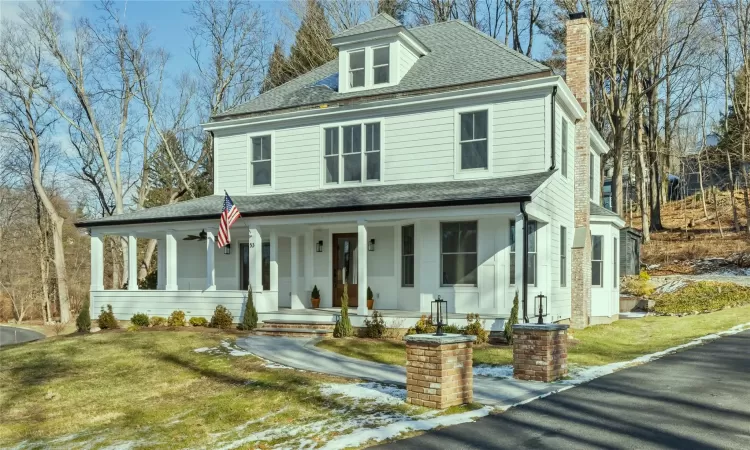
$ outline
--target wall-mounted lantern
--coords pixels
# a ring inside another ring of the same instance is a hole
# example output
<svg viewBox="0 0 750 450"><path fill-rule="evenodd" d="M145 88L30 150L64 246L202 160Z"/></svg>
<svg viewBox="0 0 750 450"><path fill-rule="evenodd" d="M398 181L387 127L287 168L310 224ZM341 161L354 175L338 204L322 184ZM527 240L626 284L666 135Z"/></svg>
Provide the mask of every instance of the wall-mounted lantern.
<svg viewBox="0 0 750 450"><path fill-rule="evenodd" d="M323 251L323 241L321 240L319 240L316 245L316 252L320 252L319 253Z"/></svg>
<svg viewBox="0 0 750 450"><path fill-rule="evenodd" d="M231 244L229 243L224 246L224 254L227 255L231 254Z"/></svg>
<svg viewBox="0 0 750 450"><path fill-rule="evenodd" d="M538 324L543 324L544 322L543 317L546 317L548 314L548 301L547 296L545 296L541 293L535 297L534 310L538 312L537 314L538 318Z"/></svg>
<svg viewBox="0 0 750 450"><path fill-rule="evenodd" d="M368 246L368 251L374 251L375 249L375 239L370 239Z"/></svg>
<svg viewBox="0 0 750 450"><path fill-rule="evenodd" d="M436 325L436 331L435 336L441 336L445 334L442 331L443 326L446 325L447 315L447 301L443 300L439 294L437 299L432 302L432 306L431 310L433 319Z"/></svg>

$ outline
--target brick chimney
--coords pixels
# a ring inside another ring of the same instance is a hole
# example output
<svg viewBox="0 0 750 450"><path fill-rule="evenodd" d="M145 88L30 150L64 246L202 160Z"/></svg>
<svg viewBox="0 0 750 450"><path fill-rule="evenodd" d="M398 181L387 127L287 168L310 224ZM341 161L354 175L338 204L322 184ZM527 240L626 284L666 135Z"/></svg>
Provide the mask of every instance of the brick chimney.
<svg viewBox="0 0 750 450"><path fill-rule="evenodd" d="M573 244L571 267L572 271L571 324L573 328L584 328L589 325L591 306L591 253L590 222L590 190L589 181L590 159L590 38L591 28L589 20L583 12L571 13L566 24L566 51L567 55L566 72L566 83L582 107L585 112L585 118L575 123L574 215L575 233Z"/></svg>

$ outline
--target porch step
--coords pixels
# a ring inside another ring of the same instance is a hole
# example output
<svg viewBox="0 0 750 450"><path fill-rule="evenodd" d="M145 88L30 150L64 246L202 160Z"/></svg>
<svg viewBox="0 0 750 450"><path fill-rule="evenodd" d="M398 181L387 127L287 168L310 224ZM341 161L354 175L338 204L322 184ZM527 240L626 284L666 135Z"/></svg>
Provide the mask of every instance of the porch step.
<svg viewBox="0 0 750 450"><path fill-rule="evenodd" d="M326 337L332 335L333 330L324 329L302 328L291 328L287 327L279 328L265 327L265 326L255 330L256 334L271 336L301 337Z"/></svg>
<svg viewBox="0 0 750 450"><path fill-rule="evenodd" d="M268 328L284 328L288 329L297 328L304 329L327 330L333 331L335 323L324 321L305 320L283 319L269 319L263 321L261 329Z"/></svg>

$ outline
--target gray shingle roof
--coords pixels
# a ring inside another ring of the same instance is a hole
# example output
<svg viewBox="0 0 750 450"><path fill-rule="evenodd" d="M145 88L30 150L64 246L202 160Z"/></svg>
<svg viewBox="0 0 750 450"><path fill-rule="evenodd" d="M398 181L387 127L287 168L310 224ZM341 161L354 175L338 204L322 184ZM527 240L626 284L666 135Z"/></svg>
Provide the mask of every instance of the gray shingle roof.
<svg viewBox="0 0 750 450"><path fill-rule="evenodd" d="M357 25L334 36L333 39L352 36L396 27L400 27L403 25L388 14L381 13L366 22Z"/></svg>
<svg viewBox="0 0 750 450"><path fill-rule="evenodd" d="M229 116L258 114L284 109L316 106L320 104L334 104L338 101L360 98L364 103L369 97L396 94L457 86L480 82L541 73L551 73L549 68L513 50L461 21L451 21L410 29L410 32L431 50L428 54L418 59L397 85L343 94L324 86L314 86L317 82L338 72L338 59L329 62L293 80L262 94L248 102L214 116L211 120L219 120Z"/></svg>
<svg viewBox="0 0 750 450"><path fill-rule="evenodd" d="M592 202L590 204L590 215L606 216L619 217L619 215L603 207Z"/></svg>
<svg viewBox="0 0 750 450"><path fill-rule="evenodd" d="M317 214L330 212L379 210L478 204L493 204L506 203L530 199L531 195L553 172L538 173L513 177L428 183L400 184L350 187L290 193L247 196L236 196L232 198L244 217L301 214ZM170 205L161 206L103 218L78 222L77 227L176 221L218 218L222 210L223 196L214 195Z"/></svg>

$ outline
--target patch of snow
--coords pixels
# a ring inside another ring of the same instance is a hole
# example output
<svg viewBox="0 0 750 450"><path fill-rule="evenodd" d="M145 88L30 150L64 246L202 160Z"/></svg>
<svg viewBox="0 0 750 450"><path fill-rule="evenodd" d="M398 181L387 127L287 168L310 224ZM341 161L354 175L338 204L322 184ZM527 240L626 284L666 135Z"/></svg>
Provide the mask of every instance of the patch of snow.
<svg viewBox="0 0 750 450"><path fill-rule="evenodd" d="M473 367L473 376L483 376L497 378L512 378L513 374L513 366L511 365L491 366L493 365L479 365Z"/></svg>
<svg viewBox="0 0 750 450"><path fill-rule="evenodd" d="M202 347L200 348L194 349L193 351L197 353L203 353L208 352L215 349L215 348L206 347Z"/></svg>
<svg viewBox="0 0 750 450"><path fill-rule="evenodd" d="M243 350L234 344L227 341L222 341L220 345L228 351L230 356L240 357L243 356L253 356L250 352Z"/></svg>
<svg viewBox="0 0 750 450"><path fill-rule="evenodd" d="M263 363L264 367L271 369L282 369L293 370L293 368L269 361L266 360L264 364Z"/></svg>
<svg viewBox="0 0 750 450"><path fill-rule="evenodd" d="M348 384L331 383L322 385L320 389L321 393L325 395L340 395L358 401L369 401L381 404L400 405L404 403L406 399L406 390L395 386L371 382L366 383Z"/></svg>
<svg viewBox="0 0 750 450"><path fill-rule="evenodd" d="M632 311L628 312L622 312L618 314L621 318L625 317L626 318L642 318L648 316L648 312L643 312Z"/></svg>

